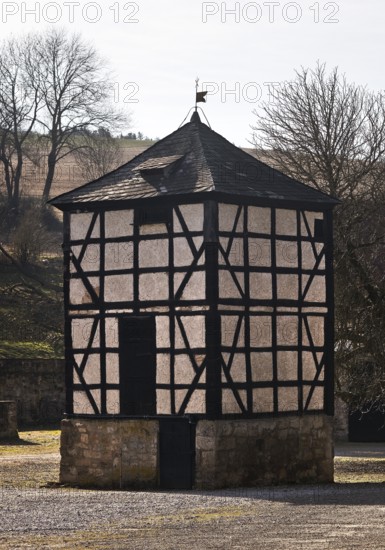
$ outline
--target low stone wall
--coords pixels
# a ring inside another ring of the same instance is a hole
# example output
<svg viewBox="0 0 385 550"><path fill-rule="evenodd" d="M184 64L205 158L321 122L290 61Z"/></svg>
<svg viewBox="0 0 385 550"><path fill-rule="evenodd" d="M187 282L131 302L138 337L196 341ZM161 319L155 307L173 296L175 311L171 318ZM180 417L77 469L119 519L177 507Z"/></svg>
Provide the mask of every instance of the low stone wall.
<svg viewBox="0 0 385 550"><path fill-rule="evenodd" d="M195 449L195 488L206 489L280 483L320 483L333 481L333 418L323 415L308 415L300 417L290 416L285 417L235 420L198 420L196 426ZM155 419L141 419L133 420L123 419L71 418L62 421L60 482L72 485L111 488L160 488L159 453L159 421Z"/></svg>
<svg viewBox="0 0 385 550"><path fill-rule="evenodd" d="M348 441L349 437L349 409L348 405L339 398L335 396L335 404L334 427L334 437L335 441Z"/></svg>
<svg viewBox="0 0 385 550"><path fill-rule="evenodd" d="M333 431L332 418L325 415L307 415L299 417L295 416L242 420L199 421L196 430L196 468L195 487L200 488L219 488L281 483L320 483L333 481Z"/></svg>
<svg viewBox="0 0 385 550"><path fill-rule="evenodd" d="M47 359L35 360L0 359L0 400L11 400L17 402L18 426L39 425L58 423L62 419L65 406L65 377L64 360Z"/></svg>

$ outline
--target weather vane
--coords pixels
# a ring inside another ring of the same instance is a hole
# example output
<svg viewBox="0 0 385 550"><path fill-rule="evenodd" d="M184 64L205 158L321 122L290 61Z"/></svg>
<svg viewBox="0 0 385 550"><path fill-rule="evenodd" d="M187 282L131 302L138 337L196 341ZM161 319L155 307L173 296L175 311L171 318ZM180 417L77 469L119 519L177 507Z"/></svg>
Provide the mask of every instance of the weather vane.
<svg viewBox="0 0 385 550"><path fill-rule="evenodd" d="M203 91L199 92L198 90L199 84L199 78L197 77L195 81L196 85L196 96L195 107L195 111L197 111L197 103L200 102L206 102L205 96L206 96L208 92L207 91Z"/></svg>

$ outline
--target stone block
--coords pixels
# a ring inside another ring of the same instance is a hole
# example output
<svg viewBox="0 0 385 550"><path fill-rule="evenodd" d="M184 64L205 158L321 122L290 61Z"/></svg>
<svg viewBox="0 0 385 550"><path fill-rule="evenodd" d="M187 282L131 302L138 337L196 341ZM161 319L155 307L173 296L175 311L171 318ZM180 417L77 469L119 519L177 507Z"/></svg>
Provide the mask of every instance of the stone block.
<svg viewBox="0 0 385 550"><path fill-rule="evenodd" d="M15 401L0 401L0 439L18 439L17 418L17 406Z"/></svg>

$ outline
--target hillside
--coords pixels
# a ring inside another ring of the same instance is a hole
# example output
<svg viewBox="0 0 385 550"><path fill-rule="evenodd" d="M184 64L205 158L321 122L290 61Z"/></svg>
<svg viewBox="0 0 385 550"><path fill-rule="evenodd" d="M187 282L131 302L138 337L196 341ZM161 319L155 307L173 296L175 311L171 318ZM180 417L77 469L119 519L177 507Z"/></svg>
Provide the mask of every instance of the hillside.
<svg viewBox="0 0 385 550"><path fill-rule="evenodd" d="M61 292L45 288L33 279L21 274L14 266L2 258L0 262L0 358L58 358L63 356L63 312ZM36 275L41 279L60 288L62 276L62 261L57 257L52 257L41 262L31 268L31 274Z"/></svg>

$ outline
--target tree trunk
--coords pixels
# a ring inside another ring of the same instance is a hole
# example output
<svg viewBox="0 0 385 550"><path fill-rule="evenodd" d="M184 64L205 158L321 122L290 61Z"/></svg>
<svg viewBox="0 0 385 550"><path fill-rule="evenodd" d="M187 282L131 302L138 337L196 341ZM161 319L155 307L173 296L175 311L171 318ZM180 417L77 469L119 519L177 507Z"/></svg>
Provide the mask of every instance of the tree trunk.
<svg viewBox="0 0 385 550"><path fill-rule="evenodd" d="M55 173L56 161L56 157L55 150L51 149L51 151L48 156L48 169L44 187L43 192L42 199L43 205L48 201Z"/></svg>

